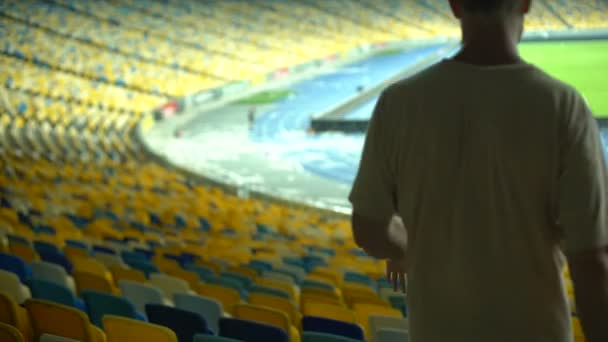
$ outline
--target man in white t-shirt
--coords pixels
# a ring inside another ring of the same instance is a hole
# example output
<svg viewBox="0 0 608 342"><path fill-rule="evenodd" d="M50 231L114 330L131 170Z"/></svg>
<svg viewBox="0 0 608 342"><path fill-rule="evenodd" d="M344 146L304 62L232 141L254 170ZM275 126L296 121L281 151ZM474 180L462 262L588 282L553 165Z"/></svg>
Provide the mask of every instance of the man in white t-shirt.
<svg viewBox="0 0 608 342"><path fill-rule="evenodd" d="M577 91L522 60L516 48L522 36L524 17L530 6L530 0L449 0L454 13L461 23L463 47L457 55L385 90L376 106L370 125L359 170L350 198L353 205L353 231L356 242L372 256L388 259L387 274L393 281L408 276L410 338L414 342L572 342L570 315L561 274L567 258L574 284L578 311L588 342L608 342L608 178L598 127L587 104ZM397 224L387 225L394 215L400 216L407 231L407 241Z"/></svg>

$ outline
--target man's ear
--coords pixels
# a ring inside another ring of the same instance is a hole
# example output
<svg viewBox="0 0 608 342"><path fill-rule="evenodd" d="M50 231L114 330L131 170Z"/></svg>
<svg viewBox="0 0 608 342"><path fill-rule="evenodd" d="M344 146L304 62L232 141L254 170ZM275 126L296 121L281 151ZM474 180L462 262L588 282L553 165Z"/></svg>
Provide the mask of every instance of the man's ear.
<svg viewBox="0 0 608 342"><path fill-rule="evenodd" d="M522 0L522 12L523 14L527 14L529 13L531 8L531 4L532 0Z"/></svg>
<svg viewBox="0 0 608 342"><path fill-rule="evenodd" d="M449 0L449 3L453 14L456 18L461 19L462 15L462 7L458 0Z"/></svg>

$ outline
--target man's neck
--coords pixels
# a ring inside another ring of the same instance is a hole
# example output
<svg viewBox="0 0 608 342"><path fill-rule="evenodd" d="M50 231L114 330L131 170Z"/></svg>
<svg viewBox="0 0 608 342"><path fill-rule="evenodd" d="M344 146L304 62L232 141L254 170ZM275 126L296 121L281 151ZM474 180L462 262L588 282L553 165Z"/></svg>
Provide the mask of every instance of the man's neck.
<svg viewBox="0 0 608 342"><path fill-rule="evenodd" d="M454 57L454 60L469 64L484 66L519 64L524 63L517 48L518 40L513 37L504 27L498 26L484 27L484 30L478 28L474 30L463 27L463 46L459 53Z"/></svg>

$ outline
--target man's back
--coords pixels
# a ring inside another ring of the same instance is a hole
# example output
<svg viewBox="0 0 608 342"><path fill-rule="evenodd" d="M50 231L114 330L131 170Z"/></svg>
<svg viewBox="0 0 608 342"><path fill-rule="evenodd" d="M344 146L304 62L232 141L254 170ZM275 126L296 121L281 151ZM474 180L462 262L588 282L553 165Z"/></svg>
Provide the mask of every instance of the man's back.
<svg viewBox="0 0 608 342"><path fill-rule="evenodd" d="M593 130L592 118L582 98L571 88L551 78L533 66L526 64L490 67L480 67L446 60L413 78L392 86L383 95L369 133L369 140L377 139L379 148L384 150L388 171L395 176L396 208L409 232L409 295L412 340L425 342L454 341L541 341L570 342L570 324L568 307L560 275L564 262L558 245L563 235L556 223L559 212L560 175L569 144L576 139L577 126L584 119ZM589 203L587 190L582 183L581 192L571 202ZM594 145L598 130L592 134L585 134L586 144Z"/></svg>

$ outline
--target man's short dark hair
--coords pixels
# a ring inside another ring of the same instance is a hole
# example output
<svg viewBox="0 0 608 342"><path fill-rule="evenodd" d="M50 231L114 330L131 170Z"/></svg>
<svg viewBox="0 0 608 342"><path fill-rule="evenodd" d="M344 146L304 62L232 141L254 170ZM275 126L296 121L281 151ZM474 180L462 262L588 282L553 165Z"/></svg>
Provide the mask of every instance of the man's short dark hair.
<svg viewBox="0 0 608 342"><path fill-rule="evenodd" d="M495 12L516 4L518 0L459 0L465 10L469 12L483 12L488 13Z"/></svg>

